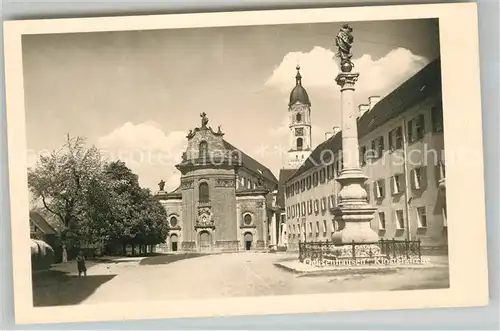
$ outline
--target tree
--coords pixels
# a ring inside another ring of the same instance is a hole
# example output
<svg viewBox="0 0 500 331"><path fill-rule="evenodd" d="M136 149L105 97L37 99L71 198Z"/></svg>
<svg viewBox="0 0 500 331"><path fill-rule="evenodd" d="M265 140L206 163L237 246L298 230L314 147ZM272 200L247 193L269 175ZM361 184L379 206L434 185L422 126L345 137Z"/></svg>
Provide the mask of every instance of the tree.
<svg viewBox="0 0 500 331"><path fill-rule="evenodd" d="M102 165L101 156L96 147L85 148L85 139L81 137L71 137L68 133L66 142L61 149L54 151L48 156L41 156L34 168L28 170L28 182L29 188L35 198L40 199L45 209L59 219L63 226L62 236L63 252L63 261L67 261L67 248L76 245L78 240L78 227L84 216L85 204L83 198L87 192L89 185L102 172Z"/></svg>
<svg viewBox="0 0 500 331"><path fill-rule="evenodd" d="M104 171L109 181L113 203L111 207L111 212L113 221L111 222L113 230L110 231L113 243L120 242L123 246L129 244L133 246L138 245L140 246L155 245L164 241L168 234L168 229L165 221L167 217L166 211L163 207L154 197L149 190L141 188L138 181L138 176L131 171L122 160L109 163L105 166Z"/></svg>
<svg viewBox="0 0 500 331"><path fill-rule="evenodd" d="M122 160L108 163L102 162L100 153L95 147L85 148L85 139L80 137L72 138L68 135L67 141L63 147L47 156L42 156L35 167L28 170L28 184L34 198L41 200L44 208L58 219L62 225L61 240L63 247L63 261L67 261L67 248L79 248L84 243L95 247L96 244L113 252L118 244L124 250L125 245L155 245L164 241L168 234L166 222L166 211L148 190L140 187L137 175L132 172Z"/></svg>

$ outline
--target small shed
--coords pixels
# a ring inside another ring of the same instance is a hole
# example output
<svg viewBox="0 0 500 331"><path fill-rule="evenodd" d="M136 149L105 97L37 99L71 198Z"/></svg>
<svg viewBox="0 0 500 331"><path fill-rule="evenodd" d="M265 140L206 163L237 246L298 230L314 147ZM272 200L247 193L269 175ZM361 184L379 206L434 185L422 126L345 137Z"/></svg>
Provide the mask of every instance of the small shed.
<svg viewBox="0 0 500 331"><path fill-rule="evenodd" d="M54 263L58 263L62 261L62 250L59 233L54 229L41 214L33 210L29 212L30 232L30 238L36 240L40 240L44 242L49 245L52 249L54 253Z"/></svg>

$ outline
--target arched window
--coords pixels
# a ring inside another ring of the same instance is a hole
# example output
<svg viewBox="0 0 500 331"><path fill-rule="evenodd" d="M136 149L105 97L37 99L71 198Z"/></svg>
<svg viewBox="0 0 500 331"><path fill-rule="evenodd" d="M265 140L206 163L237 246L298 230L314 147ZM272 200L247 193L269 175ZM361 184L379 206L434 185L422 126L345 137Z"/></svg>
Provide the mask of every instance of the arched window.
<svg viewBox="0 0 500 331"><path fill-rule="evenodd" d="M199 184L199 201L204 202L208 202L209 200L209 184L204 182Z"/></svg>
<svg viewBox="0 0 500 331"><path fill-rule="evenodd" d="M301 151L303 148L303 139L301 138L297 138L296 143L297 141L297 150Z"/></svg>
<svg viewBox="0 0 500 331"><path fill-rule="evenodd" d="M250 214L246 214L244 217L244 224L246 225L250 225L252 222L252 218Z"/></svg>
<svg viewBox="0 0 500 331"><path fill-rule="evenodd" d="M199 145L199 154L201 158L206 157L208 150L208 145L206 141L201 141Z"/></svg>
<svg viewBox="0 0 500 331"><path fill-rule="evenodd" d="M302 116L301 113L297 113L296 117L296 121L299 122L303 121L302 120Z"/></svg>

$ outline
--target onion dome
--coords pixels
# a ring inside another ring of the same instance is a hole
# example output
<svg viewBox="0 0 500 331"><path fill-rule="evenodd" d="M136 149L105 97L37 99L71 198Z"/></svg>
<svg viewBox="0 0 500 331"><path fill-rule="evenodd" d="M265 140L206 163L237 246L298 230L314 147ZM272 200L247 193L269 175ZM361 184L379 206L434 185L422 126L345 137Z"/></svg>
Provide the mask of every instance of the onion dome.
<svg viewBox="0 0 500 331"><path fill-rule="evenodd" d="M302 104L310 106L310 102L309 97L306 90L305 89L302 85L302 77L300 73L300 66L297 65L296 70L297 70L296 79L296 85L292 90L290 94L289 105L290 106L298 102Z"/></svg>

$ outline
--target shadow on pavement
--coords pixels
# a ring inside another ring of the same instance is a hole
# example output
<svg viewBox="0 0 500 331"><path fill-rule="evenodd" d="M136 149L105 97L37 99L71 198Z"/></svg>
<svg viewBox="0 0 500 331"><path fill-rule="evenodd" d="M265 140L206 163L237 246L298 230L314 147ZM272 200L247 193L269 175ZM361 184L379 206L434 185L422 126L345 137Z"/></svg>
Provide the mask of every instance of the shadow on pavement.
<svg viewBox="0 0 500 331"><path fill-rule="evenodd" d="M164 254L152 257L144 258L146 259L141 260L140 265L156 265L167 264L182 260L200 257L211 255L215 255L213 254L191 253L181 253L179 254Z"/></svg>
<svg viewBox="0 0 500 331"><path fill-rule="evenodd" d="M50 270L45 272L34 274L32 278L33 290L33 306L48 306L71 305L79 304L95 292L98 287L114 278L117 275L90 275L80 278L76 275L72 275L62 271L54 270Z"/></svg>
<svg viewBox="0 0 500 331"><path fill-rule="evenodd" d="M427 280L426 281L426 282L418 284L413 284L401 286L391 290L394 291L399 291L416 290L437 289L441 289L450 288L450 284L449 277L433 277Z"/></svg>

